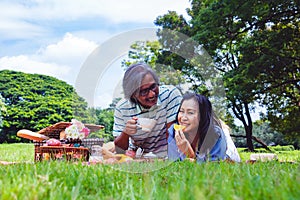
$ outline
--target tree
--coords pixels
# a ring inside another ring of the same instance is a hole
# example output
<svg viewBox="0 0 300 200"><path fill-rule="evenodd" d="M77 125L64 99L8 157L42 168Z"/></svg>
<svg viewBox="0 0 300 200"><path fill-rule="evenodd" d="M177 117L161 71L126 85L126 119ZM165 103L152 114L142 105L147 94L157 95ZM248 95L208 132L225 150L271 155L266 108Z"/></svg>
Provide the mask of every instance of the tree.
<svg viewBox="0 0 300 200"><path fill-rule="evenodd" d="M244 47L240 50L244 56L241 62L245 63L245 68L248 72L247 74L251 79L255 80L256 86L255 92L259 98L260 103L267 108L267 113L262 117L271 122L270 126L287 136L294 146L300 146L300 120L299 116L300 110L300 39L300 23L299 19L300 15L296 15L295 13L298 8L298 14L300 8L287 3L277 12L277 15L284 15L280 21L276 23L274 22L265 29L258 32L254 33L252 37L247 39ZM288 7L287 4L292 8L290 14L285 14L284 6ZM246 55L251 55L251 59L250 57Z"/></svg>
<svg viewBox="0 0 300 200"><path fill-rule="evenodd" d="M151 41L138 41L131 45L131 48L128 54L128 60L124 60L122 61L122 65L125 69L129 66L134 63L143 62L149 64L155 71L159 77L161 85L162 84L170 85L174 85L177 86L182 91L181 84L182 86L185 82L183 75L180 70L178 70L174 69L171 65L164 64L160 64L158 61L158 56L160 56L160 52L162 51L162 47L160 43L157 41L149 42Z"/></svg>
<svg viewBox="0 0 300 200"><path fill-rule="evenodd" d="M2 122L3 124L2 120L3 112L5 112L6 111L4 103L4 100L1 94L0 95L0 132L2 128Z"/></svg>
<svg viewBox="0 0 300 200"><path fill-rule="evenodd" d="M160 16L156 19L155 24L163 28L158 31L159 42L162 44L163 50L158 56L158 62L164 63L172 66L176 69L181 71L186 82L190 84L189 90L208 96L214 107L215 111L220 118L228 124L233 125L233 118L226 109L225 94L221 75L214 66L213 60L200 43L192 38L193 28L189 26L188 22L184 19L182 15L177 15L177 13L173 11L169 11L165 16Z"/></svg>
<svg viewBox="0 0 300 200"><path fill-rule="evenodd" d="M109 104L109 108L107 109L114 110L115 109L117 104L121 99L120 97L116 98L113 99L111 104Z"/></svg>
<svg viewBox="0 0 300 200"><path fill-rule="evenodd" d="M228 102L228 106L236 117L242 122L246 133L248 150L253 151L252 132L253 127L250 112L254 107L255 103L263 96L268 97L280 95L269 89L261 90L265 83L265 77L261 76L261 71L253 68L256 58L252 56L254 51L249 52L249 47L253 47L260 43L255 36L259 35L262 42L267 30L274 30L277 25L281 23L290 25L299 31L299 5L294 1L285 1L281 0L273 1L251 1L229 0L222 1L198 0L191 1L192 8L187 11L191 18L188 24L181 16L177 16L175 12L170 12L162 17L158 17L155 23L165 29L175 30L184 33L200 43L205 50L212 56L214 63L214 68L221 72L223 77ZM299 52L295 50L299 42L292 42L293 45L288 45L287 49L293 46L292 51L288 56L293 56L294 65L297 70L295 73L299 75ZM273 62L277 64L279 73L285 71L285 66L278 63L278 57L284 60L285 54L273 54ZM196 69L193 65L183 65L188 62L183 59L178 67L188 71ZM175 37L169 37L168 40L163 40L162 43L169 43L171 47L177 48ZM282 52L279 45L273 45L274 48L270 52ZM264 67L265 72L273 68L271 64L265 62ZM266 61L263 55L258 53L260 56L260 64ZM271 33L277 35L278 39L282 33L274 31ZM297 34L290 34L291 40L295 39ZM269 44L276 44L276 41L268 40ZM299 89L296 89L296 93L295 97L299 97ZM299 87L299 78L292 80L297 82ZM272 80L280 80L275 75ZM281 41L286 41L285 37L281 37ZM193 73L195 78L199 75L197 73ZM272 111L280 112L280 110L276 109ZM271 48L266 46L265 51ZM275 88L279 89L274 83ZM179 62L174 62L175 65ZM275 104L280 103L275 101Z"/></svg>
<svg viewBox="0 0 300 200"><path fill-rule="evenodd" d="M98 120L98 124L104 124L105 126L104 132L102 136L101 137L105 139L107 143L107 141L113 141L114 139L113 135L112 135L114 119L114 110L109 108L104 109L101 110L97 109L96 111Z"/></svg>
<svg viewBox="0 0 300 200"><path fill-rule="evenodd" d="M0 93L3 97L7 111L3 116L3 129L0 138L1 138L0 142L14 142L20 140L16 135L17 131L21 129L28 129L33 131L37 131L41 129L61 121L71 121L72 118L76 118L84 123L88 123L93 122L87 109L87 103L76 93L74 88L61 80L48 76L36 74L29 74L6 70L2 70L0 73Z"/></svg>
<svg viewBox="0 0 300 200"><path fill-rule="evenodd" d="M258 120L253 123L253 139L258 138L262 141L269 146L272 145L279 145L283 146L286 145L291 144L284 136L283 134L279 132L274 130L270 125L270 122L262 120ZM235 144L240 147L244 147L245 146L244 137L234 137L235 141ZM239 126L232 130L234 135L234 136L243 135L243 127ZM258 142L254 142L255 147L256 146L263 146Z"/></svg>

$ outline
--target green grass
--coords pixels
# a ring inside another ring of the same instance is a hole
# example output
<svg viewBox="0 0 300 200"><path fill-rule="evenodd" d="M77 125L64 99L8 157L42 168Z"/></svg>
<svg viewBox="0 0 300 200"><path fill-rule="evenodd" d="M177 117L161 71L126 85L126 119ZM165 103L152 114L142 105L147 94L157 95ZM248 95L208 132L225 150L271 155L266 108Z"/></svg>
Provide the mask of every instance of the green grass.
<svg viewBox="0 0 300 200"><path fill-rule="evenodd" d="M223 162L219 163L205 163L200 165L186 161L164 164L159 162L155 163L136 163L119 165L83 165L79 163L57 162L45 162L33 163L33 144L2 144L0 147L0 160L13 161L23 162L22 163L10 165L0 165L0 199L120 199L231 199L298 199L300 195L300 170L299 166L300 156L300 152L296 151L278 154L279 160L286 161L295 161L295 163L273 161L271 162L258 162L254 164L247 164L245 161L250 154L246 153L241 153L243 162L236 164L227 163ZM145 173L129 173L129 171L145 171L145 169L150 169ZM160 163L162 166L157 167Z"/></svg>
<svg viewBox="0 0 300 200"><path fill-rule="evenodd" d="M33 144L21 143L16 143L14 144L0 144L0 161L20 162L33 162L34 160L34 146Z"/></svg>

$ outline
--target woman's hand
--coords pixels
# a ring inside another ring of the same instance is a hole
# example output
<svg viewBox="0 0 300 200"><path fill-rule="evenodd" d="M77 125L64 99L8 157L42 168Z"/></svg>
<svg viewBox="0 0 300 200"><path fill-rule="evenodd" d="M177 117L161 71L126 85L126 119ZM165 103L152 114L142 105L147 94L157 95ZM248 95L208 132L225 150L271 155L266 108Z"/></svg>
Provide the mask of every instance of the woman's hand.
<svg viewBox="0 0 300 200"><path fill-rule="evenodd" d="M194 158L195 156L194 150L192 148L189 142L186 138L182 130L175 130L175 138L176 144L179 150L185 154L187 158Z"/></svg>
<svg viewBox="0 0 300 200"><path fill-rule="evenodd" d="M125 126L125 128L123 132L127 134L127 135L131 135L136 134L137 130L137 124L136 126L137 121L137 117L132 117L132 119L128 120Z"/></svg>

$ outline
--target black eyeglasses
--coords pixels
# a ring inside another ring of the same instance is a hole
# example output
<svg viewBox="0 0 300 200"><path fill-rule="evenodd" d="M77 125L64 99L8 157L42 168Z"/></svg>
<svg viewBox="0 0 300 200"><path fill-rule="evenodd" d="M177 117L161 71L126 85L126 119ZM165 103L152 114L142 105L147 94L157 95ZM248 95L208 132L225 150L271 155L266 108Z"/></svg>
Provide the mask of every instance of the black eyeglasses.
<svg viewBox="0 0 300 200"><path fill-rule="evenodd" d="M157 90L158 84L157 83L153 83L150 87L143 89L139 91L139 95L145 97L143 96L147 96L149 94L150 90L154 92L155 92L156 88Z"/></svg>

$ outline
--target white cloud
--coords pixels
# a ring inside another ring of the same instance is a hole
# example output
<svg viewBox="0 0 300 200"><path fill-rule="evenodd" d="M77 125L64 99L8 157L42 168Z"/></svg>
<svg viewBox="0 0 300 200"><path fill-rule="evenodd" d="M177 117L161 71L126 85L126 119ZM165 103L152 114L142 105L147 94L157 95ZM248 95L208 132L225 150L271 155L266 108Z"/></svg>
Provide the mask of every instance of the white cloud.
<svg viewBox="0 0 300 200"><path fill-rule="evenodd" d="M1 37L8 38L20 39L29 38L33 38L37 36L40 36L46 32L42 27L34 25L29 23L16 20L5 20L7 21L1 20L0 23L0 31Z"/></svg>
<svg viewBox="0 0 300 200"><path fill-rule="evenodd" d="M174 10L181 14L186 14L185 8L190 7L190 4L188 0L153 0L149 1L133 0L109 0L111 1L103 0L75 0L63 0L65 1L57 0L36 0L35 3L30 6L23 7L32 13L32 17L37 16L41 17L44 19L58 19L73 20L84 17L103 17L118 23L123 22L151 22L159 15L165 14L169 10Z"/></svg>
<svg viewBox="0 0 300 200"><path fill-rule="evenodd" d="M95 29L97 30L85 30L73 31L72 34L73 35L80 38L84 38L89 40L97 42L97 44L100 44L109 39L114 35L111 31L107 30Z"/></svg>
<svg viewBox="0 0 300 200"><path fill-rule="evenodd" d="M5 69L17 71L21 71L27 73L34 73L48 75L52 76L57 77L57 78L62 77L67 74L70 70L68 66L62 66L55 63L46 63L33 60L27 55L18 55L20 56L4 57L0 58L0 69ZM60 72L59 74L56 72Z"/></svg>
<svg viewBox="0 0 300 200"><path fill-rule="evenodd" d="M12 38L16 39L31 38L44 34L46 30L41 26L27 21L30 16L30 11L20 4L13 2L6 1L2 1L0 4L1 9L0 16L0 33L2 38Z"/></svg>
<svg viewBox="0 0 300 200"><path fill-rule="evenodd" d="M73 36L71 33L66 33L63 39L57 43L48 45L47 47L40 50L38 52L36 56L36 59L42 60L45 62L54 62L72 67L77 67L82 65L82 63L85 59L97 46L97 44L91 41L89 41L85 39Z"/></svg>
<svg viewBox="0 0 300 200"><path fill-rule="evenodd" d="M67 33L62 40L54 44L51 44L41 49L32 55L26 55L10 56L12 57L5 56L0 59L0 69L7 69L29 73L35 73L53 76L65 81L69 83L69 84L73 84L79 71L82 64L85 60L88 55L97 47L96 43L80 38L76 37L69 33Z"/></svg>
<svg viewBox="0 0 300 200"><path fill-rule="evenodd" d="M153 23L157 16L166 14L168 10L172 10L176 11L180 14L187 16L185 9L190 6L189 0L153 0L149 1L133 0L87 0L63 0L34 0L23 2L25 1L1 1L0 4L1 9L0 16L0 33L2 37L11 39L34 38L34 37L52 33L51 26L55 23L69 22L79 20L94 20L95 27L103 24L138 23L142 23L154 26Z"/></svg>

